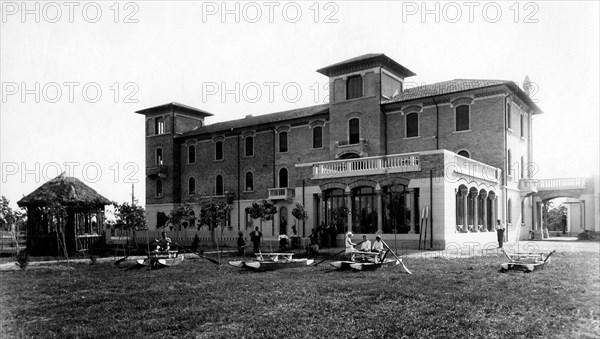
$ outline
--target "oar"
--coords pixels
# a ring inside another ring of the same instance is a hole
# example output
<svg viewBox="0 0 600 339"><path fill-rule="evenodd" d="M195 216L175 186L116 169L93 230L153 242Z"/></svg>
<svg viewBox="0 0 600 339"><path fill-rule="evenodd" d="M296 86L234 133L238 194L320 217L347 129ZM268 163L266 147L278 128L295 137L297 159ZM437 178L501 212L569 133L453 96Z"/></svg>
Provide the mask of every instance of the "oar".
<svg viewBox="0 0 600 339"><path fill-rule="evenodd" d="M311 266L316 266L336 256L341 254L347 250L345 249L341 251L328 257L313 265ZM362 241L353 246L356 246L361 244L365 241Z"/></svg>
<svg viewBox="0 0 600 339"><path fill-rule="evenodd" d="M205 259L217 265L221 265L221 263L220 262L216 260L205 256L188 248L172 242L169 242L189 252L197 255L201 258Z"/></svg>
<svg viewBox="0 0 600 339"><path fill-rule="evenodd" d="M395 258L399 261L403 268L408 274L412 274L412 272L406 267L401 258L398 257L386 243L382 240L383 245L390 251Z"/></svg>
<svg viewBox="0 0 600 339"><path fill-rule="evenodd" d="M555 253L555 250L554 250L545 258L544 262L545 262L549 259L551 255Z"/></svg>

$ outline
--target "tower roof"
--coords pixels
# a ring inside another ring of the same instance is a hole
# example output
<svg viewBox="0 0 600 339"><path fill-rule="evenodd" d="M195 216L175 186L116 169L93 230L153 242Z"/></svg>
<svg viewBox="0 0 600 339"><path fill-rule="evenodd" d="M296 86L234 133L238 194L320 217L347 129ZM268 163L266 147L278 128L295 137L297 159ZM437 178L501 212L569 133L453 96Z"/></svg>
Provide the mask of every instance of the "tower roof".
<svg viewBox="0 0 600 339"><path fill-rule="evenodd" d="M377 66L384 66L388 69L404 77L408 77L416 75L416 74L387 56L381 53L372 53L359 56L336 63L317 70L320 73L329 76L340 74L340 71L353 68L367 68Z"/></svg>
<svg viewBox="0 0 600 339"><path fill-rule="evenodd" d="M169 103L144 109L136 111L135 113L146 115L147 114L159 113L160 112L177 110L176 111L182 113L187 113L193 115L204 117L213 116L213 114L203 110L186 105L175 102Z"/></svg>

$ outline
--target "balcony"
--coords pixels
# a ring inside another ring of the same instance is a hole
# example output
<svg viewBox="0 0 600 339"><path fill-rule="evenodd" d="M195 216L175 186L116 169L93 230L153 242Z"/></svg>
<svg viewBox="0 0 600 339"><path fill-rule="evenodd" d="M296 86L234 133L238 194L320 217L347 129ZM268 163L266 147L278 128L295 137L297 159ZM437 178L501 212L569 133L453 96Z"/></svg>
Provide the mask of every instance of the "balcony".
<svg viewBox="0 0 600 339"><path fill-rule="evenodd" d="M268 199L271 200L287 200L292 199L295 195L295 190L292 188L271 188L269 189L268 190Z"/></svg>
<svg viewBox="0 0 600 339"><path fill-rule="evenodd" d="M421 170L419 159L419 154L415 153L404 154L359 158L343 160L321 162L313 164L313 179L320 179L346 177L366 175L372 175L390 173L396 173L417 171Z"/></svg>
<svg viewBox="0 0 600 339"><path fill-rule="evenodd" d="M168 171L167 166L163 165L157 165L153 166L147 166L146 169L146 173L147 177L158 177L162 179L167 178L167 175Z"/></svg>
<svg viewBox="0 0 600 339"><path fill-rule="evenodd" d="M522 190L536 191L541 191L575 189L586 189L586 178L580 177L575 178L568 178L546 179L521 179L519 182L519 188Z"/></svg>

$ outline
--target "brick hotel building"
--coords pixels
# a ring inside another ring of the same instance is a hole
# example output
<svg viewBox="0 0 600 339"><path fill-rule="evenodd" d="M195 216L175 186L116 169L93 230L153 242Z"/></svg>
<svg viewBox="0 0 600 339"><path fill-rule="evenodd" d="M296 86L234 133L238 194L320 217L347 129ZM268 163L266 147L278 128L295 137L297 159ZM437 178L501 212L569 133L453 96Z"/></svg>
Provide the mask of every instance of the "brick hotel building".
<svg viewBox="0 0 600 339"><path fill-rule="evenodd" d="M265 199L273 201L279 211L273 221L262 223L265 238L276 238L281 231L291 236L294 222L291 211L298 202L308 210L308 220L297 225L299 236L306 236L320 224L336 227L340 246L343 233L349 230L359 234L381 234L384 239L396 239L408 247L416 245L420 236L427 232L427 243L439 248L476 242L495 244L495 220L500 219L508 224L509 241L525 237L532 226L536 210L528 191L519 190L519 179L529 177L528 163L532 163L532 117L543 112L513 81L458 79L410 88L403 86L406 79L416 74L383 54L366 54L316 70L329 78L330 103L206 125L203 120L213 114L175 102L135 112L146 116L146 208L150 229L164 224L165 216L192 197L228 201L234 207L222 233L229 239L234 239L240 230L246 235L260 223L251 219L245 209L254 202ZM207 227L189 227L180 231L184 240L199 234L201 239L209 239ZM200 213L199 204L193 204L196 216Z"/></svg>

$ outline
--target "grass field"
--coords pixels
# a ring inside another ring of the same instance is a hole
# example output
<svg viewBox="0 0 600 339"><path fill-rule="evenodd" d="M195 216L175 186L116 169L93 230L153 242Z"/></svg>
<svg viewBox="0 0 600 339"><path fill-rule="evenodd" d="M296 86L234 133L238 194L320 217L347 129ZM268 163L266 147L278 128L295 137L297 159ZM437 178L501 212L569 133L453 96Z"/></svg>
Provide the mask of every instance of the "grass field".
<svg viewBox="0 0 600 339"><path fill-rule="evenodd" d="M78 264L67 270L64 265L20 271L0 272L0 338L20 337L67 338L73 337L136 338L448 338L484 337L489 338L553 338L598 338L600 334L600 261L597 253L559 253L553 256L552 264L542 271L498 273L500 258L440 259L408 258L404 261L414 274L409 276L398 267L372 272L338 272L327 265L260 273L246 271L227 266L217 266L202 260L189 260L176 267L152 271L120 268L112 264Z"/></svg>

